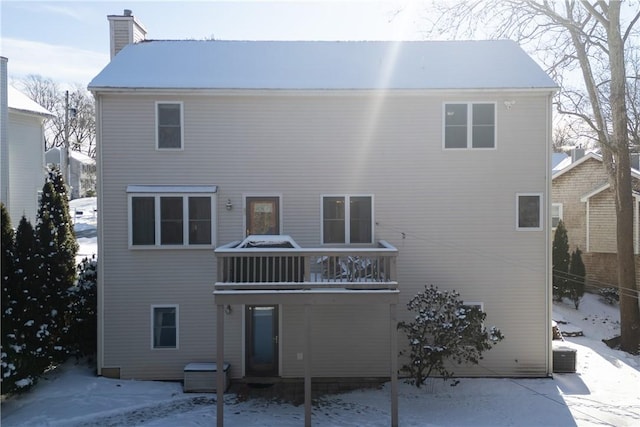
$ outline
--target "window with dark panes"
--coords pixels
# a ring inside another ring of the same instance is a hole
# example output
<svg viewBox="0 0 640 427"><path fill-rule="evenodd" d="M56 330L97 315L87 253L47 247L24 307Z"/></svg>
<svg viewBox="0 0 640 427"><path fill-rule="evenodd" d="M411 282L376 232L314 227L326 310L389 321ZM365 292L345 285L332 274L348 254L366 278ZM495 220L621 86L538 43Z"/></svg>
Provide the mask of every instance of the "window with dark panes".
<svg viewBox="0 0 640 427"><path fill-rule="evenodd" d="M345 201L344 197L323 197L323 243L345 243Z"/></svg>
<svg viewBox="0 0 640 427"><path fill-rule="evenodd" d="M491 103L450 103L444 105L444 149L472 149L495 148L495 104Z"/></svg>
<svg viewBox="0 0 640 427"><path fill-rule="evenodd" d="M494 104L472 104L472 148L494 148L495 144L495 108Z"/></svg>
<svg viewBox="0 0 640 427"><path fill-rule="evenodd" d="M177 348L177 309L174 305L167 307L153 307L153 348Z"/></svg>
<svg viewBox="0 0 640 427"><path fill-rule="evenodd" d="M518 208L517 229L539 229L542 227L541 206L541 196L537 194L527 194L523 195L518 195L518 203L517 210Z"/></svg>
<svg viewBox="0 0 640 427"><path fill-rule="evenodd" d="M467 148L467 104L445 104L445 148Z"/></svg>
<svg viewBox="0 0 640 427"><path fill-rule="evenodd" d="M159 149L178 149L182 148L181 105L180 103L157 103L157 121L158 127L157 131L158 139L157 144Z"/></svg>
<svg viewBox="0 0 640 427"><path fill-rule="evenodd" d="M155 197L132 197L131 205L132 227L132 245L155 245Z"/></svg>
<svg viewBox="0 0 640 427"><path fill-rule="evenodd" d="M183 244L183 197L160 197L160 226L161 244L165 245L178 244Z"/></svg>
<svg viewBox="0 0 640 427"><path fill-rule="evenodd" d="M370 243L372 240L372 214L371 197L350 197L350 237L351 243Z"/></svg>
<svg viewBox="0 0 640 427"><path fill-rule="evenodd" d="M323 243L372 243L372 196L323 196L322 201Z"/></svg>
<svg viewBox="0 0 640 427"><path fill-rule="evenodd" d="M189 224L189 244L211 244L211 197L189 197L188 200Z"/></svg>

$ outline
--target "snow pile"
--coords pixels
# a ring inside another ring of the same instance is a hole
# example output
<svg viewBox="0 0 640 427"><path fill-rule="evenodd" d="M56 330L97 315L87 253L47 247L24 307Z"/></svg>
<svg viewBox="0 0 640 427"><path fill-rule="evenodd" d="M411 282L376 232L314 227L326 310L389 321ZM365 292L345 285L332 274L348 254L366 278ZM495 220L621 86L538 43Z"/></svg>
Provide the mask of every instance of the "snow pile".
<svg viewBox="0 0 640 427"><path fill-rule="evenodd" d="M94 255L97 255L97 222L98 218L97 205L97 198L95 197L73 199L69 203L69 212L74 224L74 230L79 247L76 258L76 262L80 263L83 258L90 258Z"/></svg>

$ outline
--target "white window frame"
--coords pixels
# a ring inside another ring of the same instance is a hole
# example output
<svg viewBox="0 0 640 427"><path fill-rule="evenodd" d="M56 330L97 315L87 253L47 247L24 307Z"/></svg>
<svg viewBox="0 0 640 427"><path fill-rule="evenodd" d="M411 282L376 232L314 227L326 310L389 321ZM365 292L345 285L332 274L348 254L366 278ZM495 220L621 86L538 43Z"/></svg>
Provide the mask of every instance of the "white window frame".
<svg viewBox="0 0 640 427"><path fill-rule="evenodd" d="M150 321L150 341L151 349L154 350L164 351L165 350L179 350L180 335L179 332L180 331L179 324L179 304L151 304ZM176 347L156 347L154 342L155 334L155 310L159 308L175 308L175 319Z"/></svg>
<svg viewBox="0 0 640 427"><path fill-rule="evenodd" d="M553 212L553 208L558 207L558 211L559 215L558 216L559 220L563 220L563 203L552 203L551 218L551 219L552 230L554 230L558 227L553 225L554 219Z"/></svg>
<svg viewBox="0 0 640 427"><path fill-rule="evenodd" d="M515 214L515 223L517 231L540 231L544 229L544 218L543 214L544 210L544 206L543 193L530 192L530 193L524 192L526 193L516 193ZM519 210L519 203L520 197L526 197L528 196L535 196L539 198L539 223L537 227L520 227L519 222L520 213Z"/></svg>
<svg viewBox="0 0 640 427"><path fill-rule="evenodd" d="M210 249L215 248L216 244L217 215L217 186L128 186L127 190L128 196L128 243L129 249ZM182 197L183 219L183 244L161 244L161 218L160 199L163 197ZM211 244L189 244L189 197L210 197L211 203ZM155 240L154 244L147 245L133 244L133 208L132 204L135 197L150 197L154 198L155 226L154 232Z"/></svg>
<svg viewBox="0 0 640 427"><path fill-rule="evenodd" d="M184 105L183 101L155 101L155 129L156 151L184 151ZM168 148L160 147L159 142L159 105L180 105L180 148Z"/></svg>
<svg viewBox="0 0 640 427"><path fill-rule="evenodd" d="M365 245L374 243L375 229L375 218L374 214L375 210L375 200L373 194L322 194L320 198L320 238L321 244L332 245ZM345 201L345 242L341 243L328 243L324 242L324 197L336 197L334 198L342 197ZM365 243L351 243L350 216L350 201L351 197L371 197L371 232L370 241Z"/></svg>
<svg viewBox="0 0 640 427"><path fill-rule="evenodd" d="M443 102L442 107L442 150L496 150L497 148L498 122L497 115L497 102L491 101L476 101L460 102L454 101L456 102ZM493 147L473 147L473 105L477 104L490 104L494 106L494 121L493 125L494 129ZM447 105L467 105L467 121L466 125L467 135L467 147L454 147L450 148L446 147L446 109Z"/></svg>

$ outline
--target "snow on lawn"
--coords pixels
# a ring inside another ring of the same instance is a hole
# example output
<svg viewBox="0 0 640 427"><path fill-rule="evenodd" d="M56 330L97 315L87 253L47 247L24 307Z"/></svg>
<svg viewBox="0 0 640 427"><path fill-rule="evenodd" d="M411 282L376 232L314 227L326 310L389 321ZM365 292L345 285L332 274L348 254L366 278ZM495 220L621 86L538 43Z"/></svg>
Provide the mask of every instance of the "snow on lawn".
<svg viewBox="0 0 640 427"><path fill-rule="evenodd" d="M605 305L594 295L586 294L578 311L571 304L554 303L554 316L583 331L585 336L569 338L562 345L577 349L577 374L555 374L553 379L462 379L458 386L451 387L439 380L433 381L433 387L419 390L401 382L399 386L399 425L412 427L425 426L640 426L640 356L634 356L608 348L601 340L610 337L619 330L618 307ZM209 426L215 424L215 394L184 394L179 383L107 379L95 376L93 370L86 365L70 362L50 373L28 394L11 398L2 403L2 426ZM312 420L313 426L388 426L390 422L389 384L379 390L360 390L349 393L323 396L314 406ZM301 426L304 421L304 407L261 399L239 400L235 394L226 394L225 399L225 426Z"/></svg>

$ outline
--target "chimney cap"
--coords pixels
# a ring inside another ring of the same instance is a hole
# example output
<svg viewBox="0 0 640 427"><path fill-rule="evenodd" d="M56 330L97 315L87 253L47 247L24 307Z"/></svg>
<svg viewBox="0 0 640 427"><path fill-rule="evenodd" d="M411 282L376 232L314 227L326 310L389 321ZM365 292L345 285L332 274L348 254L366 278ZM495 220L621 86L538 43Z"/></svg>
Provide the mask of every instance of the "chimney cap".
<svg viewBox="0 0 640 427"><path fill-rule="evenodd" d="M124 16L128 16L126 17L132 16L132 10L128 9L124 9L124 13L123 11Z"/></svg>

